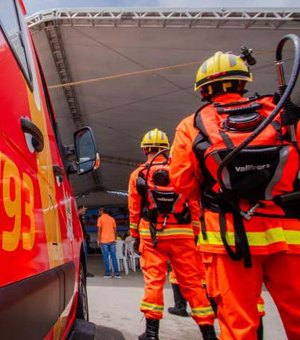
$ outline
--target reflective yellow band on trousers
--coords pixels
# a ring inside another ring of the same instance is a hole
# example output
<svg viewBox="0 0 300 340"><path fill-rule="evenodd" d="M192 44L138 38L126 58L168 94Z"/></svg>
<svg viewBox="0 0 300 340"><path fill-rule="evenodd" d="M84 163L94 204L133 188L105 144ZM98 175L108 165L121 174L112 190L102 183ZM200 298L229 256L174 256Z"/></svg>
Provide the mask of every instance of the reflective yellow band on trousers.
<svg viewBox="0 0 300 340"><path fill-rule="evenodd" d="M178 284L178 282L176 278L170 278L169 281L171 284Z"/></svg>
<svg viewBox="0 0 300 340"><path fill-rule="evenodd" d="M192 315L197 316L207 316L213 314L214 314L214 312L212 308L210 307L201 307L197 308L191 308Z"/></svg>
<svg viewBox="0 0 300 340"><path fill-rule="evenodd" d="M129 226L131 229L138 229L138 225L136 223L132 223L132 221Z"/></svg>
<svg viewBox="0 0 300 340"><path fill-rule="evenodd" d="M261 313L265 311L264 304L257 304L258 313L259 312Z"/></svg>
<svg viewBox="0 0 300 340"><path fill-rule="evenodd" d="M163 312L164 307L161 305L159 305L148 303L144 301L142 301L140 305L140 306L143 310L147 310Z"/></svg>
<svg viewBox="0 0 300 340"><path fill-rule="evenodd" d="M281 242L286 242L289 244L300 245L300 231L288 230L284 230L281 228L274 228L261 232L246 232L249 244L249 246L266 246L274 243ZM220 232L213 232L207 231L207 238L205 241L201 232L200 235L200 245L208 245L206 244L215 245L223 245L221 237ZM229 245L235 245L234 238L234 232L226 232L226 238Z"/></svg>

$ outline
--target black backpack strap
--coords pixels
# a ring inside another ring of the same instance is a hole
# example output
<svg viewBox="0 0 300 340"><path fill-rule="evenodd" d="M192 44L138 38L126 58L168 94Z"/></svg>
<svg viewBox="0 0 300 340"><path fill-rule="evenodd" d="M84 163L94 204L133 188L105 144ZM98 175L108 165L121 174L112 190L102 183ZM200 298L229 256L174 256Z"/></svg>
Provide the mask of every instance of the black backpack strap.
<svg viewBox="0 0 300 340"><path fill-rule="evenodd" d="M220 235L224 246L227 252L231 259L236 260L236 261L241 259L242 257L242 253L240 247L239 248L236 243L236 250L235 252L229 245L226 236L227 227L226 222L226 216L225 211L221 211L220 210L219 215Z"/></svg>
<svg viewBox="0 0 300 340"><path fill-rule="evenodd" d="M234 211L233 216L233 220L235 232L235 240L237 249L242 253L242 257L244 260L244 264L246 268L250 268L252 267L252 263L250 250L247 236L244 225L242 216Z"/></svg>
<svg viewBox="0 0 300 340"><path fill-rule="evenodd" d="M233 150L235 147L231 139L228 135L228 134L224 133L226 132L222 130L219 130L219 134L220 134L225 144L229 150Z"/></svg>
<svg viewBox="0 0 300 340"><path fill-rule="evenodd" d="M153 246L155 249L157 246L157 237L156 239L157 230L156 225L157 227L157 220L158 214L157 209L151 209L153 210L149 210L150 219L149 224L150 222L150 233Z"/></svg>
<svg viewBox="0 0 300 340"><path fill-rule="evenodd" d="M142 198L140 217L144 219L145 220L149 221L149 226L153 247L156 248L157 246L157 240L156 235L157 231L156 228L157 218L158 214L156 209L152 209L151 212L149 208L149 203L147 198L146 185L146 176L144 173L145 169L147 172L148 168L147 163L144 168L139 171L137 178L137 182L136 184L138 193L139 193Z"/></svg>
<svg viewBox="0 0 300 340"><path fill-rule="evenodd" d="M202 235L204 240L207 240L207 236L206 225L204 215L204 210L202 204L201 205L200 219L201 231Z"/></svg>
<svg viewBox="0 0 300 340"><path fill-rule="evenodd" d="M213 144L212 143L208 135L204 126L201 114L201 111L206 105L202 107L195 113L194 120L194 127L198 129L199 131L198 135L194 141L193 144L192 148L196 155L201 167L201 169L205 169L204 158L204 154L208 147L209 147Z"/></svg>
<svg viewBox="0 0 300 340"><path fill-rule="evenodd" d="M219 216L219 221L221 238L225 248L229 256L235 261L239 260L244 259L244 264L246 268L252 268L252 262L250 250L248 241L242 217L237 212L233 212L234 235L235 241L235 251L230 247L227 241L226 236L226 216L224 211L220 211Z"/></svg>
<svg viewBox="0 0 300 340"><path fill-rule="evenodd" d="M197 110L194 116L194 127L199 130L202 135L206 137L209 143L212 144L210 139L209 138L208 134L206 131L205 127L203 123L201 112L202 110L210 104L205 104Z"/></svg>
<svg viewBox="0 0 300 340"><path fill-rule="evenodd" d="M140 170L137 177L136 186L137 190L140 195L140 196L145 197L146 195L145 188L146 190L145 183L145 174L143 172L145 171L146 167L146 165L144 168Z"/></svg>
<svg viewBox="0 0 300 340"><path fill-rule="evenodd" d="M192 148L198 160L205 180L204 181L205 188L210 188L215 184L215 180L207 169L205 165L205 161L204 156L205 152L212 144L212 142L209 136L206 131L202 118L201 111L204 107L208 106L210 104L207 104L203 106L195 113L194 120L194 127L198 129L199 131L198 135L194 141L193 144Z"/></svg>
<svg viewBox="0 0 300 340"><path fill-rule="evenodd" d="M147 164L146 164L143 169L140 170L137 177L136 186L138 192L142 199L141 209L140 214L140 218L142 218L148 221L149 219L149 203L147 198L146 185L145 175L144 172L147 168Z"/></svg>
<svg viewBox="0 0 300 340"><path fill-rule="evenodd" d="M273 121L272 120L271 125L275 130L277 135L278 140L282 143L284 138L283 138L281 126L279 122L277 121Z"/></svg>

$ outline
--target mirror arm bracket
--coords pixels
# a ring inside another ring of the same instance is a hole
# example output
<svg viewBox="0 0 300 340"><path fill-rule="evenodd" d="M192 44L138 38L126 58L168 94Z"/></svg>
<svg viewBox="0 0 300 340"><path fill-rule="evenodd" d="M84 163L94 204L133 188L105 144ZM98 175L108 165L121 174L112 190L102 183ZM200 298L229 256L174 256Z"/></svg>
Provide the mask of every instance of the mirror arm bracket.
<svg viewBox="0 0 300 340"><path fill-rule="evenodd" d="M68 174L72 174L77 173L77 170L75 158L75 148L73 144L69 144L71 145L64 145L64 151L67 162L67 172Z"/></svg>

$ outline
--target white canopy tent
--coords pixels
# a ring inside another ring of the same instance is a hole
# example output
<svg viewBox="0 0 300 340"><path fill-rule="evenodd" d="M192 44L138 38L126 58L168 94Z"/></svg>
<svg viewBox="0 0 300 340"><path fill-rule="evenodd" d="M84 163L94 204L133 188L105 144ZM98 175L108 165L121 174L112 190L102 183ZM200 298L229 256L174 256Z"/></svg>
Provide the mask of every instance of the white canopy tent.
<svg viewBox="0 0 300 340"><path fill-rule="evenodd" d="M277 78L274 63L276 46L281 37L289 33L300 34L300 10L273 10L259 9L246 11L239 9L232 10L213 9L209 10L189 9L98 9L55 9L35 14L28 18L28 24L31 29L41 63L43 67L64 143L71 144L74 129L88 124L93 128L102 160L101 168L93 174L80 177L71 175L75 192L80 202L89 206L110 205L127 205L126 194L129 174L144 158L140 148L140 140L145 132L156 127L167 132L171 141L176 126L181 119L194 111L202 104L199 95L192 90L197 68L206 59L219 50L240 53L240 47L244 44L253 49L257 63L252 69L255 82L248 85L249 93L274 93L277 89ZM292 64L292 48L287 48L285 52L287 72ZM293 99L300 104L300 91L299 86L294 90Z"/></svg>

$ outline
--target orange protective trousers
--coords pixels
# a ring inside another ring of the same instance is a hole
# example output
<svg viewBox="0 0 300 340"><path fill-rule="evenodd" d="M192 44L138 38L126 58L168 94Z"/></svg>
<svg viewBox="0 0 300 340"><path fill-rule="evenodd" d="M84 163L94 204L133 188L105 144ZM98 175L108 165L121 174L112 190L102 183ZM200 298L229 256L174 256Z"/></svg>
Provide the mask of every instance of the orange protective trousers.
<svg viewBox="0 0 300 340"><path fill-rule="evenodd" d="M257 330L260 320L260 316L257 307L262 288L264 282L277 307L284 325L287 336L289 340L300 340L300 255L294 255L281 252L269 255L252 255L252 260L253 264L252 268L245 268L243 261L234 261L226 255L212 254L204 254L204 261L207 271L208 294L214 298L218 305L218 315L221 333L220 340L252 340L257 338Z"/></svg>
<svg viewBox="0 0 300 340"><path fill-rule="evenodd" d="M202 259L202 255L198 250L196 253L196 257L198 269L200 274L202 284L206 284L206 279L205 268ZM178 281L175 273L172 267L169 273L169 282L172 284L178 284Z"/></svg>
<svg viewBox="0 0 300 340"><path fill-rule="evenodd" d="M155 249L150 240L141 239L140 249L141 255L141 266L143 271L145 284L144 295L140 309L144 314L146 318L155 319L161 319L163 316L163 291L166 279L167 271L168 267L167 263L169 259L173 269L177 278L183 296L189 303L192 312L191 314L196 323L201 325L208 324L213 325L215 316L207 297L206 293L201 283L201 276L199 270L195 244L193 239L183 239L159 240Z"/></svg>

